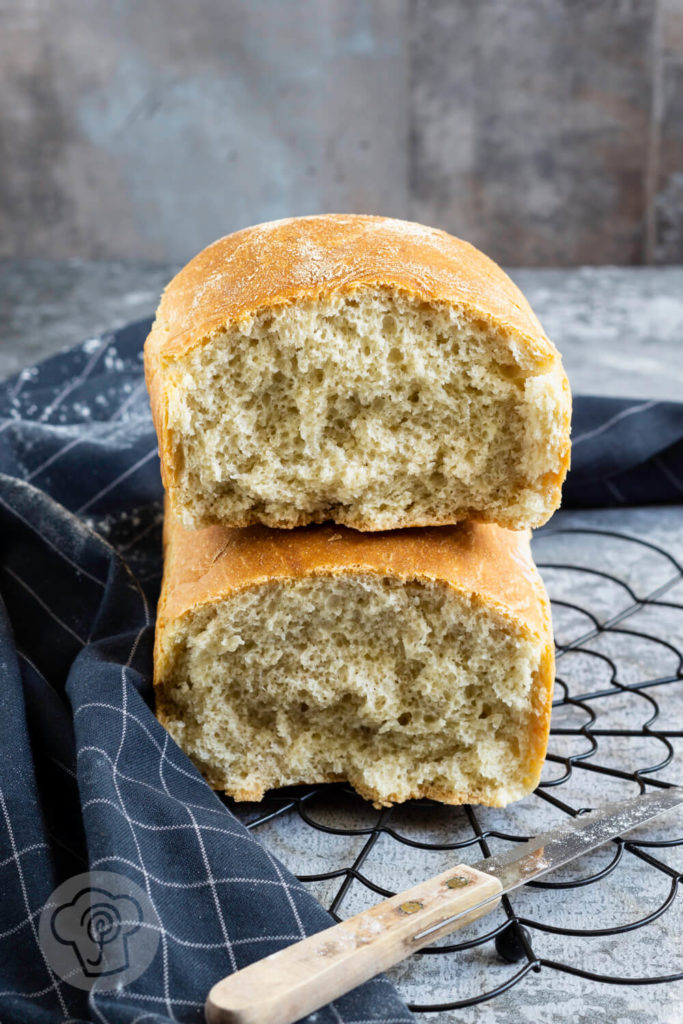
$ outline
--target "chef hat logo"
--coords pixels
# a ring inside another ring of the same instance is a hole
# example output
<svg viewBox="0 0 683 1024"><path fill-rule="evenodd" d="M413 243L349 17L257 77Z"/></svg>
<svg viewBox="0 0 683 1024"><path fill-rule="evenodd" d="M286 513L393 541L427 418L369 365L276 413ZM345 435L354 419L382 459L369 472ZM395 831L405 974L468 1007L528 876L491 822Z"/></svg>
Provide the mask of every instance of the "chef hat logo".
<svg viewBox="0 0 683 1024"><path fill-rule="evenodd" d="M151 894L134 881L119 873L96 870L68 878L57 887L43 906L38 925L39 943L45 959L56 975L71 986L85 990L119 990L140 976L152 963L159 945L162 928Z"/></svg>
<svg viewBox="0 0 683 1024"><path fill-rule="evenodd" d="M53 912L51 923L52 934L60 943L72 946L85 976L90 978L117 975L129 968L129 938L140 929L143 918L142 907L133 896L126 894L115 894L104 889L87 887L79 891L71 901L60 906Z"/></svg>

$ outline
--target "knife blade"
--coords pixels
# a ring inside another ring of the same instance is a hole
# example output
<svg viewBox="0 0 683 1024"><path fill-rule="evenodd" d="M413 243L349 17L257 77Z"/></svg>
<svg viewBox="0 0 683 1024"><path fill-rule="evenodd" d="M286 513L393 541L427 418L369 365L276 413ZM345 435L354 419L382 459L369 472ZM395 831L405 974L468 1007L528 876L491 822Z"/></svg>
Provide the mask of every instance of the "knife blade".
<svg viewBox="0 0 683 1024"><path fill-rule="evenodd" d="M493 909L505 894L564 865L661 814L683 803L683 787L671 787L602 807L501 853L470 865L462 864L387 900L343 922L291 945L226 977L211 988L205 1007L208 1024L291 1024L401 960L429 942L462 927Z"/></svg>
<svg viewBox="0 0 683 1024"><path fill-rule="evenodd" d="M501 896L562 866L659 815L683 802L683 787L672 787L610 804L591 812L582 814L552 830L533 838L498 855L482 859L472 865L473 869L495 876L501 883ZM445 925L451 920L457 920L457 914L435 927ZM417 933L416 939L428 933Z"/></svg>

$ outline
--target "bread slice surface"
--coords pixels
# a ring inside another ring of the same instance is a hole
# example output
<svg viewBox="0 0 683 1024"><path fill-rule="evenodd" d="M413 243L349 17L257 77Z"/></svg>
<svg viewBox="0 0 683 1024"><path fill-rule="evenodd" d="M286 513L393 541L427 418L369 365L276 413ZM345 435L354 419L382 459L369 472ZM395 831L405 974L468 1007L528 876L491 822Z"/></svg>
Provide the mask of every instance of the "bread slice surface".
<svg viewBox="0 0 683 1024"><path fill-rule="evenodd" d="M316 526L290 531L210 527L193 534L168 515L165 530L166 560L155 647L155 687L158 716L214 787L240 800L260 800L267 790L289 784L346 780L380 807L415 797L431 797L452 804L470 802L501 806L526 794L537 784L547 744L553 676L553 644L548 599L531 558L526 533L470 523L455 527L364 534L334 526Z"/></svg>
<svg viewBox="0 0 683 1024"><path fill-rule="evenodd" d="M223 237L192 260L167 287L145 347L145 364L166 487L175 512L187 526L261 524L287 528L330 520L365 531L454 523L469 517L514 528L541 525L557 506L569 459L570 393L561 360L521 293L499 267L468 243L421 225L379 217L329 215L272 222Z"/></svg>

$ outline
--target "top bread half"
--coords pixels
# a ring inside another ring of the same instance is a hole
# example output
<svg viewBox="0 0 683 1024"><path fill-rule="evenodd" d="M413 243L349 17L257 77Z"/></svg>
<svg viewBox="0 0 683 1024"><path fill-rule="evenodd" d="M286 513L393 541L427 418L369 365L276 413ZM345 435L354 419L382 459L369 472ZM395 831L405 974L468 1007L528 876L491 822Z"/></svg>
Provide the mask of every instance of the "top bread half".
<svg viewBox="0 0 683 1024"><path fill-rule="evenodd" d="M145 347L145 364L165 483L172 509L186 527L263 525L288 528L330 520L363 531L452 524L468 518L516 529L543 524L557 507L569 460L570 392L560 358L520 291L499 267L471 245L438 230L403 221L370 216L326 215L270 222L221 238L195 257L167 286Z"/></svg>

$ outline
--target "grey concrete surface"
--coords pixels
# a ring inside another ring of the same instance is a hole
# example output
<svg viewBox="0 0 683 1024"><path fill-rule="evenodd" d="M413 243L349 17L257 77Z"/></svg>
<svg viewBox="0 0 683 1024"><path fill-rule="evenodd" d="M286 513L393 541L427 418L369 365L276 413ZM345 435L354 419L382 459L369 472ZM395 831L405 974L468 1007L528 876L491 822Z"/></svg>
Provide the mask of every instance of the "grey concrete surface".
<svg viewBox="0 0 683 1024"><path fill-rule="evenodd" d="M154 313L164 286L179 267L175 265L151 265L138 262L134 263L33 260L29 261L0 261L0 378L7 376L79 341Z"/></svg>
<svg viewBox="0 0 683 1024"><path fill-rule="evenodd" d="M583 268L569 269L519 269L510 271L562 353L575 392L683 399L683 267L651 268ZM179 264L30 260L26 261L0 261L0 377L11 374L49 354L99 332L154 313L162 289Z"/></svg>
<svg viewBox="0 0 683 1024"><path fill-rule="evenodd" d="M656 160L652 162L650 188L654 201L654 216L651 216L652 254L655 262L664 263L681 262L680 251L683 233L683 4L677 0L664 0L660 5L659 36L661 43L656 55L658 88L654 94L653 110L662 128L658 135Z"/></svg>
<svg viewBox="0 0 683 1024"><path fill-rule="evenodd" d="M683 262L683 0L307 0L144 0L0 0L0 256L184 261L219 234L273 217L333 210L383 213L422 220L469 237L499 261L511 265Z"/></svg>
<svg viewBox="0 0 683 1024"><path fill-rule="evenodd" d="M415 47L414 114L415 144L413 178L416 219L448 225L504 263L520 266L544 261L554 264L642 262L646 248L647 212L638 182L644 182L648 172L654 55L656 51L657 3L559 3L555 0L492 4L475 0L418 0Z"/></svg>

